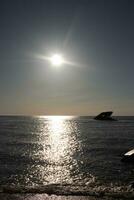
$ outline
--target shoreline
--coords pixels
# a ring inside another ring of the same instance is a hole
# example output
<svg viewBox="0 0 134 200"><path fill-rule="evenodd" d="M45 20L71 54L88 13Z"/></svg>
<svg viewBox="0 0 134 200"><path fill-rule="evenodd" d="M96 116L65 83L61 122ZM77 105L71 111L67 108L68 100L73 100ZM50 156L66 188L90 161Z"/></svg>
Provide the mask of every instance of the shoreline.
<svg viewBox="0 0 134 200"><path fill-rule="evenodd" d="M97 187L85 186L80 188L78 187L73 188L66 185L63 187L55 185L51 185L47 186L38 188L21 188L23 187L18 188L12 187L7 187L7 186L0 188L0 200L24 200L22 199L29 200L41 200L45 199L52 200L52 199L59 200L59 199L64 200L70 200L74 199L78 200L80 199L85 200L87 199L92 200L107 199L105 200L114 199L134 199L134 190L131 186L127 187L120 186L116 187L103 187L99 186Z"/></svg>
<svg viewBox="0 0 134 200"><path fill-rule="evenodd" d="M121 200L132 200L134 199L134 195L133 197L131 196L122 197L120 196L111 197L111 196L83 196L79 195L81 196L66 195L68 196L64 195L49 195L44 193L42 194L34 194L30 193L24 194L17 194L19 193L14 194L2 193L0 195L0 200L118 200L116 199Z"/></svg>

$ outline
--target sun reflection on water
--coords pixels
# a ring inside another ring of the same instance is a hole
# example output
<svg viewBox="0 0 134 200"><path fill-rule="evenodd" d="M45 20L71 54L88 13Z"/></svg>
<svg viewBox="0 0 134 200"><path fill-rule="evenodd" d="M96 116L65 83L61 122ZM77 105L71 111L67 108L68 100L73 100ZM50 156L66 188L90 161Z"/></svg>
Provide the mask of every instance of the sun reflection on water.
<svg viewBox="0 0 134 200"><path fill-rule="evenodd" d="M42 135L44 135L44 137L42 136L41 142L43 149L41 152L40 159L42 160L44 159L47 163L46 167L45 168L45 172L40 169L43 176L45 176L45 180L49 183L56 183L61 182L66 180L68 183L72 182L71 173L74 164L76 169L77 162L73 157L73 156L78 146L77 139L76 141L77 128L76 124L71 122L72 117L67 116L48 116L44 118L44 127L42 130Z"/></svg>
<svg viewBox="0 0 134 200"><path fill-rule="evenodd" d="M52 118L48 123L49 142L50 147L49 158L51 161L56 162L54 163L61 161L59 160L63 158L61 157L65 154L65 150L67 149L68 144L68 140L69 138L64 135L67 133L67 127L65 123L65 120L60 118L54 117L56 118Z"/></svg>

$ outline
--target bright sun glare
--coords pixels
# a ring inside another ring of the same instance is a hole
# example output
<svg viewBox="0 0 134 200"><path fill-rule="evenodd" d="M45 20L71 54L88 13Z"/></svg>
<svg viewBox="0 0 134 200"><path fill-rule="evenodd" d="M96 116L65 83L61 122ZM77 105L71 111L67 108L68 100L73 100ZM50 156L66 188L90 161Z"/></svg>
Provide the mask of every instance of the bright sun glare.
<svg viewBox="0 0 134 200"><path fill-rule="evenodd" d="M60 66L63 62L63 57L60 55L56 54L52 56L51 59L50 59L52 64L56 66Z"/></svg>

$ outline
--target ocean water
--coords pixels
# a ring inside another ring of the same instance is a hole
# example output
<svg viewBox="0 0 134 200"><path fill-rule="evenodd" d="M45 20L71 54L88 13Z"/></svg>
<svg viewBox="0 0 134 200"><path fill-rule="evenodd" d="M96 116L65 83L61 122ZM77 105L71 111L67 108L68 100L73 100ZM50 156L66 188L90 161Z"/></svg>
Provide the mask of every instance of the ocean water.
<svg viewBox="0 0 134 200"><path fill-rule="evenodd" d="M96 195L104 193L111 194L117 193L122 195L125 194L133 194L133 189L130 183L134 181L134 164L126 164L121 162L122 155L129 150L134 149L134 117L118 117L118 121L97 121L90 117L48 116L35 116L31 117L19 116L1 116L0 119L0 193L22 193L24 192L56 194L63 194L67 195L72 194L76 195L80 194L85 195Z"/></svg>

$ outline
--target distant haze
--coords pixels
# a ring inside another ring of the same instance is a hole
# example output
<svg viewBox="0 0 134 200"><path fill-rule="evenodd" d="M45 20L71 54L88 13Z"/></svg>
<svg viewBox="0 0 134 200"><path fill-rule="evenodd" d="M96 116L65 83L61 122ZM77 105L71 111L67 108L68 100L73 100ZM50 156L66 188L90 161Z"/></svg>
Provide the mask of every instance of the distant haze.
<svg viewBox="0 0 134 200"><path fill-rule="evenodd" d="M134 115L134 0L51 0L1 0L0 3L0 115L12 114L23 115L95 115L103 111L113 110L115 115ZM50 56L54 53L61 53L68 62L59 67L54 67L48 60L39 59L39 55L46 56Z"/></svg>

